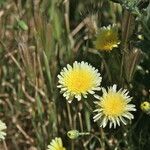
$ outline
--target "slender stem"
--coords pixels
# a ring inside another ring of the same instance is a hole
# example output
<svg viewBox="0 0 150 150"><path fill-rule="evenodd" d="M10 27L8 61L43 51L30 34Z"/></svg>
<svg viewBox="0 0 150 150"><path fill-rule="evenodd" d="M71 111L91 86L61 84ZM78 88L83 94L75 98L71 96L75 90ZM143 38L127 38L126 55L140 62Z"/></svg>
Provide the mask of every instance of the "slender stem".
<svg viewBox="0 0 150 150"><path fill-rule="evenodd" d="M81 128L81 132L83 132L83 124L82 119L80 111L78 114L79 118L80 128Z"/></svg>
<svg viewBox="0 0 150 150"><path fill-rule="evenodd" d="M103 128L100 128L101 137L102 141L102 148L105 149L105 141L104 143L105 139L105 134L103 130Z"/></svg>
<svg viewBox="0 0 150 150"><path fill-rule="evenodd" d="M6 143L3 139L3 142L4 150L8 150L8 148Z"/></svg>
<svg viewBox="0 0 150 150"><path fill-rule="evenodd" d="M72 53L71 48L72 50L73 44L74 42L71 34L70 33L70 18L69 20L70 13L69 9L70 5L70 0L66 0L64 1L65 11L64 16L65 22L66 30L68 37L69 42L68 45L67 50L68 48L68 56L69 62L72 58Z"/></svg>
<svg viewBox="0 0 150 150"><path fill-rule="evenodd" d="M80 133L78 134L80 135L90 135L90 132L82 132Z"/></svg>
<svg viewBox="0 0 150 150"><path fill-rule="evenodd" d="M141 114L136 122L134 123L129 131L133 131L137 125L140 121L143 116L143 114Z"/></svg>
<svg viewBox="0 0 150 150"><path fill-rule="evenodd" d="M91 106L89 105L87 101L83 101L85 105L92 114L93 112L93 110Z"/></svg>
<svg viewBox="0 0 150 150"><path fill-rule="evenodd" d="M67 109L68 113L69 123L71 130L73 127L72 120L71 109L70 111L70 106L66 100Z"/></svg>
<svg viewBox="0 0 150 150"><path fill-rule="evenodd" d="M73 129L72 118L70 107L69 103L66 101L67 108L69 121L70 128ZM74 150L74 143L75 142L71 141L71 150Z"/></svg>
<svg viewBox="0 0 150 150"><path fill-rule="evenodd" d="M120 77L121 87L123 83L123 78L122 80L123 75L123 71L124 63L124 59L125 55L123 51L122 54L122 56L120 69Z"/></svg>
<svg viewBox="0 0 150 150"><path fill-rule="evenodd" d="M70 33L70 29L69 16L69 4L70 4L69 0L67 0L64 2L65 6L65 15L64 13L65 19L66 28L68 35Z"/></svg>
<svg viewBox="0 0 150 150"><path fill-rule="evenodd" d="M124 10L123 14L122 29L122 40L121 44L122 43L121 47L122 57L120 69L120 82L122 87L123 85L123 75L124 71L123 73L124 65L124 61L128 48L128 40L132 31L130 27L131 26L133 17L131 13L126 10Z"/></svg>
<svg viewBox="0 0 150 150"><path fill-rule="evenodd" d="M99 141L101 148L102 146L103 145L101 140L97 135L93 134L92 133L93 137L94 137Z"/></svg>
<svg viewBox="0 0 150 150"><path fill-rule="evenodd" d="M89 52L90 52L98 55L102 60L107 74L108 78L111 83L112 79L109 67L106 61L105 60L103 55L95 50L96 49L91 49L90 47Z"/></svg>

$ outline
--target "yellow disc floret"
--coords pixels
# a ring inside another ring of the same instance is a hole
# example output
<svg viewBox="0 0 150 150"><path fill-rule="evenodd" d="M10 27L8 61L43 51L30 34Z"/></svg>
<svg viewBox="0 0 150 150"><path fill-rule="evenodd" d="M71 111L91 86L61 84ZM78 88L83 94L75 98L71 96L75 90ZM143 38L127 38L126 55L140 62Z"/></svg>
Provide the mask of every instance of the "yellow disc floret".
<svg viewBox="0 0 150 150"><path fill-rule="evenodd" d="M87 63L85 62L77 63L79 62L74 62L73 65L73 67L69 65L68 64L66 69L66 67L61 71L60 75L58 75L59 80L59 84L57 87L61 89L61 93L62 92L64 97L65 97L70 103L73 97L74 97L78 99L79 100L81 100L82 95L85 99L86 98L88 93L92 94L96 93L93 91L100 90L100 86L99 88L102 79L100 75L101 74L97 72L99 71Z"/></svg>
<svg viewBox="0 0 150 150"><path fill-rule="evenodd" d="M118 47L118 45L120 42L118 35L118 29L116 25L111 25L113 26L108 25L110 26L100 28L97 33L95 42L94 43L95 47L97 50L106 51L111 51L114 47Z"/></svg>
<svg viewBox="0 0 150 150"><path fill-rule="evenodd" d="M78 94L89 90L89 88L90 90L93 85L94 87L93 78L93 77L90 71L88 70L82 69L84 68L78 68L80 69L69 71L71 72L67 75L69 76L64 77L64 81L67 87L70 91L75 93Z"/></svg>
<svg viewBox="0 0 150 150"><path fill-rule="evenodd" d="M104 114L107 116L116 117L123 114L124 113L124 109L126 106L126 101L125 101L123 96L118 93L110 92L109 94L104 97L103 98L103 102L102 100L101 105L103 109Z"/></svg>
<svg viewBox="0 0 150 150"><path fill-rule="evenodd" d="M128 94L127 90L122 90L121 88L118 92L116 89L117 87L118 86L114 85L108 89L108 91L106 91L106 89L103 88L102 91L103 91L103 95L102 97L98 96L95 97L100 101L96 101L95 103L97 108L94 112L97 112L97 114L93 117L94 121L100 120L100 125L101 127L105 127L106 126L108 122L110 122L109 127L111 128L114 124L114 129L118 123L119 127L120 125L120 121L126 124L126 119L128 119L130 120L134 118L130 111L135 111L135 105L131 104L127 104L131 101L131 97L128 96Z"/></svg>

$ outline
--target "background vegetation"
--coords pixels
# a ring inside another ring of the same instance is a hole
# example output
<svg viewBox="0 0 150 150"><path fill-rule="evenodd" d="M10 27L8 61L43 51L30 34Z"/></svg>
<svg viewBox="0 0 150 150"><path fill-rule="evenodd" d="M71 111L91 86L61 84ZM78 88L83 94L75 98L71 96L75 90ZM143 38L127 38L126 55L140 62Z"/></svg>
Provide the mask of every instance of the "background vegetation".
<svg viewBox="0 0 150 150"><path fill-rule="evenodd" d="M10 0L0 0L0 117L7 125L7 135L5 144L1 143L0 149L17 150L45 150L47 146L54 137L58 136L62 138L65 147L70 150L148 150L150 146L150 116L143 113L140 109L141 102L150 99L150 7L149 0L91 0ZM116 83L121 87L128 88L133 99L134 104L136 104L137 110L134 121L128 125L119 127L116 129L101 129L98 125L93 122L93 116L92 112L93 108L93 97L89 97L86 103L74 101L69 105L59 92L57 88L57 75L60 71L67 63L72 64L75 60L80 61L87 61L99 70L103 77L102 86L106 87ZM95 25L98 27L116 23L119 27L119 34L121 43L118 48L114 48L111 52L99 52L94 49L93 43L95 36ZM80 131L89 131L93 134L89 136L84 136L76 140L72 141L66 136L66 132L72 129L76 129Z"/></svg>

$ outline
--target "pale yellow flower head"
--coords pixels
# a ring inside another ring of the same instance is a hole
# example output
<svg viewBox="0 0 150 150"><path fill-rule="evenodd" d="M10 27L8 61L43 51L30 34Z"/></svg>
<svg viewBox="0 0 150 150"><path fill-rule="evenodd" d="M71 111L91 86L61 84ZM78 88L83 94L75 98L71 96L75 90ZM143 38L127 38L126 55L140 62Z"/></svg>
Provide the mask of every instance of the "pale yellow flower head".
<svg viewBox="0 0 150 150"><path fill-rule="evenodd" d="M102 88L103 93L102 97L98 96L95 97L100 101L97 101L95 102L97 109L93 112L97 112L97 114L93 117L94 121L100 121L100 127L105 127L109 122L109 125L110 129L113 125L115 129L117 124L118 125L120 126L120 122L121 122L126 125L127 123L126 119L132 120L131 119L135 118L134 117L130 112L131 111L136 111L135 106L134 104L129 104L132 98L127 94L130 93L126 90L120 89L121 90L117 91L117 86L115 85L111 86L113 87L108 88L108 91L106 91L106 89Z"/></svg>
<svg viewBox="0 0 150 150"><path fill-rule="evenodd" d="M100 73L97 72L99 71L86 62L76 62L76 60L73 64L73 66L70 66L68 63L67 67L64 67L58 76L59 81L58 79L59 84L57 87L61 89L61 93L63 93L63 96L69 101L67 102L71 102L74 97L78 99L79 100L81 100L81 97L87 98L87 94L89 93L94 95L96 93L93 91L97 91L100 90L100 86L102 78L101 77Z"/></svg>
<svg viewBox="0 0 150 150"><path fill-rule="evenodd" d="M105 26L100 28L101 29L98 29L95 42L94 41L95 49L102 51L111 51L114 47L118 47L119 42L120 43L118 35L118 29L117 25L113 24L115 25L110 26L112 25L110 25L106 27Z"/></svg>
<svg viewBox="0 0 150 150"><path fill-rule="evenodd" d="M150 102L146 101L145 101L141 103L140 107L142 111L150 115Z"/></svg>
<svg viewBox="0 0 150 150"><path fill-rule="evenodd" d="M65 146L64 148L63 146L62 139L58 137L57 137L51 141L50 146L49 144L47 150L66 150Z"/></svg>
<svg viewBox="0 0 150 150"><path fill-rule="evenodd" d="M3 123L0 119L0 140L4 140L6 135L6 131L5 133L4 129L5 131L7 127L5 123Z"/></svg>

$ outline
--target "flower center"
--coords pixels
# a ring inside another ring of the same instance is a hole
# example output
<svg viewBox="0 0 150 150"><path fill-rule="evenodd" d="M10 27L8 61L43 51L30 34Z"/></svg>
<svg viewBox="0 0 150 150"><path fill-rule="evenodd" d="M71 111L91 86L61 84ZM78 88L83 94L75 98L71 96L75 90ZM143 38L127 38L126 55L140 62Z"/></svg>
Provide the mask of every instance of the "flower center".
<svg viewBox="0 0 150 150"><path fill-rule="evenodd" d="M115 45L117 44L118 40L117 39L117 35L115 33L111 33L110 31L106 33L104 40L102 44L103 49L107 50L111 50L114 46Z"/></svg>
<svg viewBox="0 0 150 150"><path fill-rule="evenodd" d="M83 93L89 90L93 85L93 80L95 79L93 79L90 71L86 70L80 68L80 69L73 70L68 73L68 75L66 75L65 79L64 77L65 84L70 91L78 94L81 93Z"/></svg>
<svg viewBox="0 0 150 150"><path fill-rule="evenodd" d="M107 116L112 117L116 117L122 115L124 113L126 105L126 103L123 97L123 96L118 93L109 92L104 98L103 96L103 101L101 101L101 105L103 110L103 113Z"/></svg>

